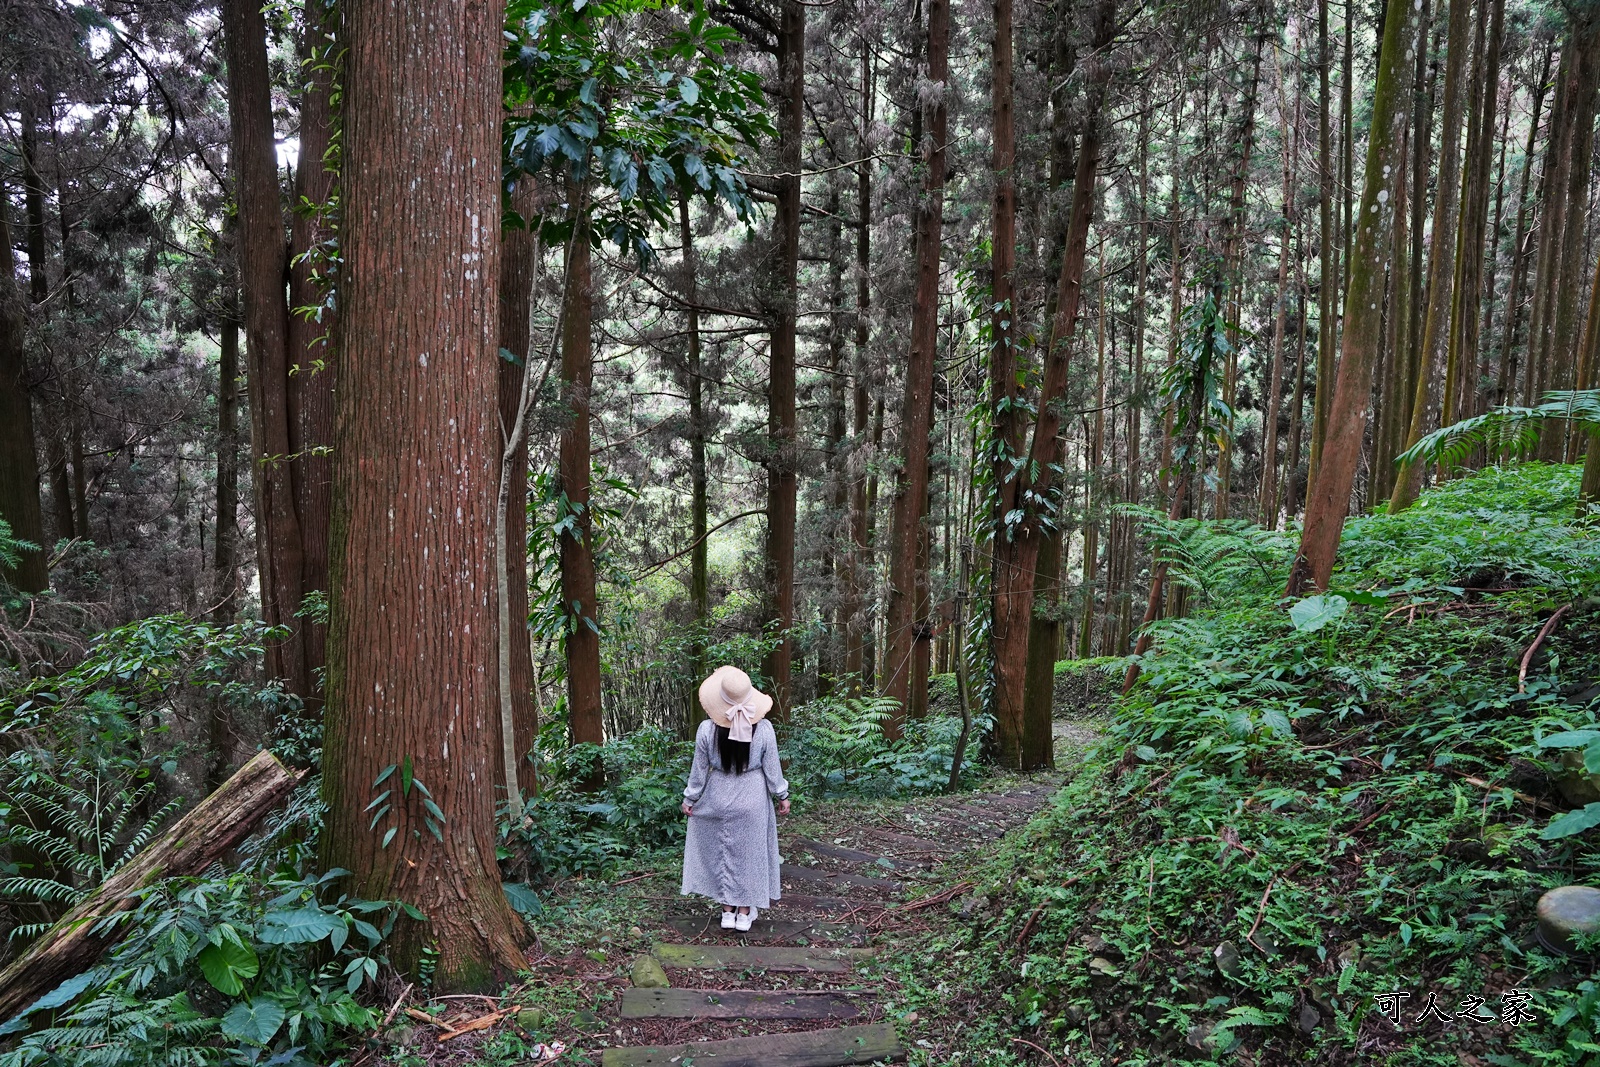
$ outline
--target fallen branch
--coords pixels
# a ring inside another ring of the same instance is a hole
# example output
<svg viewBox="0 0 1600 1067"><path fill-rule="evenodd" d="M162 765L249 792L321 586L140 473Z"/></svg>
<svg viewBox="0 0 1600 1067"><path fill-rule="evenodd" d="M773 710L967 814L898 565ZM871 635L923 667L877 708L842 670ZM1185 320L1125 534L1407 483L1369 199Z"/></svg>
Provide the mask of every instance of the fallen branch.
<svg viewBox="0 0 1600 1067"><path fill-rule="evenodd" d="M1031 1041L1018 1037L1014 1037L1010 1039L1015 1043L1020 1043L1028 1046L1042 1053L1049 1058L1056 1067L1061 1067L1060 1062L1052 1053Z"/></svg>
<svg viewBox="0 0 1600 1067"><path fill-rule="evenodd" d="M974 887L973 883L966 880L938 893L898 906L894 910L905 912L917 910L937 904L946 902L959 893Z"/></svg>
<svg viewBox="0 0 1600 1067"><path fill-rule="evenodd" d="M1272 890L1277 880L1281 877L1286 879L1296 871L1302 865L1303 861L1297 861L1279 874L1273 874L1261 898L1255 919L1246 937L1246 941L1267 955L1266 950L1254 941L1254 936L1264 917L1265 909Z"/></svg>
<svg viewBox="0 0 1600 1067"><path fill-rule="evenodd" d="M391 1024L413 988L413 983L408 983L404 988L384 1017L378 1028L379 1031L385 1030Z"/></svg>
<svg viewBox="0 0 1600 1067"><path fill-rule="evenodd" d="M1514 798L1533 807L1557 814L1561 814L1562 810L1530 795L1513 790L1506 786L1493 784L1483 779L1452 768L1444 768L1449 772L1478 787L1488 791L1508 790Z"/></svg>
<svg viewBox="0 0 1600 1067"><path fill-rule="evenodd" d="M1561 617L1571 609L1571 603L1563 606L1553 613L1540 630L1521 658L1519 673L1518 694L1523 693L1525 689L1527 673L1533 656L1552 631Z"/></svg>
<svg viewBox="0 0 1600 1067"><path fill-rule="evenodd" d="M9 1020L67 980L89 969L120 934L104 921L137 906L140 890L162 878L198 874L227 853L298 783L305 772L290 771L272 753L263 751L250 760L219 788L196 805L83 899L0 973L0 1020Z"/></svg>
<svg viewBox="0 0 1600 1067"><path fill-rule="evenodd" d="M490 1028L496 1025L509 1014L509 1010L503 1009L488 1014L460 1025L439 1036L438 1040L442 1042L450 1040L465 1034Z"/></svg>

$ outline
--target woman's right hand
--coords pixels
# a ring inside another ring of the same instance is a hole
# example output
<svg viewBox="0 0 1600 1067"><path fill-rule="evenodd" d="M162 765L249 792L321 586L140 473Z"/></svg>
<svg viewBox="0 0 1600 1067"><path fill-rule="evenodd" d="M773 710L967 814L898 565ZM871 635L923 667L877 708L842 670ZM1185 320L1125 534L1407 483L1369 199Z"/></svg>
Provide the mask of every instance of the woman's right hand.
<svg viewBox="0 0 1600 1067"><path fill-rule="evenodd" d="M681 810L685 816L692 816L692 805L686 801L681 804Z"/></svg>

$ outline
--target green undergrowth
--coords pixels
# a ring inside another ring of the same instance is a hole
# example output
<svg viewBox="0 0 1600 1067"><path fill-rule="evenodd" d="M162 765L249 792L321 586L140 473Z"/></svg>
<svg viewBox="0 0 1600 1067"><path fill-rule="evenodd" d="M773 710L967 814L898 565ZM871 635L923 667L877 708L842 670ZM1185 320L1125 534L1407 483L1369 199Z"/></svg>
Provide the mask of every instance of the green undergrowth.
<svg viewBox="0 0 1600 1067"><path fill-rule="evenodd" d="M1399 517L1369 516L1349 521L1330 595L1298 604L1281 599L1289 539L1232 523L1151 524L1193 597L1190 617L1161 624L1140 681L1052 807L969 876L977 885L896 959L902 1011L914 1010L913 1064L1119 1063L1570 1064L1600 1062L1600 994L1589 966L1534 945L1535 903L1548 888L1600 879L1599 830L1547 840L1550 811L1571 808L1552 783L1560 765L1539 739L1595 725L1600 703L1588 703L1600 676L1600 542L1594 524L1576 519L1577 468L1524 465L1446 483ZM1531 660L1523 693L1517 680L1522 657L1548 616L1565 605L1569 612ZM1400 992L1399 1025L1382 1010Z"/></svg>

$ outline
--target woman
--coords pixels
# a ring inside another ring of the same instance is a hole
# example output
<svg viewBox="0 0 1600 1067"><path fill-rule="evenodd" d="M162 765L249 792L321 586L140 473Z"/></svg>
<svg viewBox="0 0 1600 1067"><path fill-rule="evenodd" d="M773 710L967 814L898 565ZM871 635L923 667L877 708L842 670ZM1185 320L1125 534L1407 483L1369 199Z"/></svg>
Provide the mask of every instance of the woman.
<svg viewBox="0 0 1600 1067"><path fill-rule="evenodd" d="M773 698L754 689L746 672L723 665L702 683L698 696L708 718L698 729L691 772L681 809L689 818L681 893L703 895L723 904L721 928L748 931L759 912L781 896L780 868L773 800L780 815L789 812L788 785L782 774L774 729L765 719Z"/></svg>

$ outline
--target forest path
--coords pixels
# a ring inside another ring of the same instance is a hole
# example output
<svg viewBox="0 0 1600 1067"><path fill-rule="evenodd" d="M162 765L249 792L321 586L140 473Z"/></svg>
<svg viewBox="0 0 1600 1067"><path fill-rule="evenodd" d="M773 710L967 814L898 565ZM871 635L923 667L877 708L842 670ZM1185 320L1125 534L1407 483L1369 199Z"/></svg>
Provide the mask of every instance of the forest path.
<svg viewBox="0 0 1600 1067"><path fill-rule="evenodd" d="M692 898L664 902L641 923L653 941L649 956L636 958L631 969L635 981L596 1022L612 1043L602 1054L602 1067L837 1067L905 1059L872 962L877 948L891 946L920 909L958 898L972 887L947 872L1033 817L1060 787L1060 775L1007 780L1002 789L920 799L892 808L829 803L780 830L784 897L745 934L720 929L718 907Z"/></svg>

